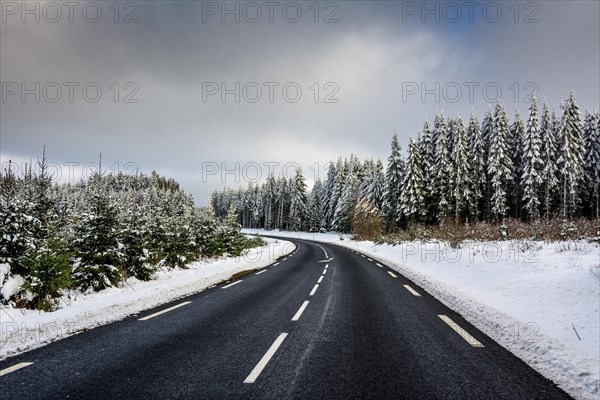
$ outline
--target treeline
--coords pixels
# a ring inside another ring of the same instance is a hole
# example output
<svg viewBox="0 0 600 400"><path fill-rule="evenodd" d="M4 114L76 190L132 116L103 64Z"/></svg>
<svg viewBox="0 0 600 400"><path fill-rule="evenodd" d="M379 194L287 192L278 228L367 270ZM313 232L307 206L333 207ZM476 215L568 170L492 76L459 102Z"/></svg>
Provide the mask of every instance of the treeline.
<svg viewBox="0 0 600 400"><path fill-rule="evenodd" d="M415 140L410 139L407 158L403 157L397 135L393 137L386 170L380 162L369 159L362 162L355 156L330 164L326 179L322 182L318 179L308 195L301 170L291 179L270 177L265 183L234 191L228 189L213 194L212 203L219 215L232 207L236 209L244 227L260 227L272 229L351 232L366 228L377 230L378 223L386 232L396 232L412 224L435 225L451 219L453 223L481 221L501 222L508 218L526 221L557 218L570 219L579 217L598 218L600 209L600 114L586 111L582 122L574 92L562 103L559 116L544 103L539 116L537 99L533 97L525 123L518 110L510 123L502 101L487 110L481 122L473 113L466 123L460 115L450 119L436 112L433 122L425 121L421 132Z"/></svg>
<svg viewBox="0 0 600 400"><path fill-rule="evenodd" d="M48 163L44 154L35 169L31 165L23 176L15 177L11 162L0 175L0 294L3 302L11 301L18 306L35 307L46 310L53 308L64 289L99 290L117 285L129 276L148 281L158 269L180 267L198 258L225 255L237 255L257 242L246 239L241 233L237 215L233 209L221 219L216 218L212 208L199 209L194 207L192 197L181 189L176 181L159 176L155 171L150 175L103 174L100 168L89 179L73 184L54 184L48 172Z"/></svg>

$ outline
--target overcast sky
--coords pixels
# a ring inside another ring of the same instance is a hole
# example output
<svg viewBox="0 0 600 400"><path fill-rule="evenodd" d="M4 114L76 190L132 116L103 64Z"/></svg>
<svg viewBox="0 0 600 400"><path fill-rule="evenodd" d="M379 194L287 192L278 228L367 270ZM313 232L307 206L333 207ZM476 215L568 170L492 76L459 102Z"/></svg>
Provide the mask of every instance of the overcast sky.
<svg viewBox="0 0 600 400"><path fill-rule="evenodd" d="M390 138L396 130L404 150L410 136L416 137L425 119L431 120L437 109L454 118L459 112L467 119L473 109L481 117L489 102L496 102L499 88L511 119L517 106L525 117L532 92L558 110L561 98L575 90L581 110L598 108L600 101L600 1L476 2L413 2L373 1L305 2L226 2L174 1L120 2L117 10L113 1L92 3L28 2L26 11L20 2L2 1L0 72L2 95L0 116L1 162L35 160L45 144L49 159L62 167L60 179L80 178L83 165L96 162L101 151L105 169L152 172L177 179L201 206L214 189L244 185L272 171L292 176L294 165L300 165L310 183L318 172L323 179L327 161L355 153L360 157L388 158Z"/></svg>

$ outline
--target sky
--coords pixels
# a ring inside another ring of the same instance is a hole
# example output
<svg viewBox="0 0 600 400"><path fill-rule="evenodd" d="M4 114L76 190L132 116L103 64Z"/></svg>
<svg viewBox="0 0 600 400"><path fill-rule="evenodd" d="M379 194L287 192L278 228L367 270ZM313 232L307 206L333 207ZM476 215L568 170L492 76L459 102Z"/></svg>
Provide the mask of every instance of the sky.
<svg viewBox="0 0 600 400"><path fill-rule="evenodd" d="M14 2L1 0L0 77L3 86L0 107L0 160L4 169L10 159L22 173L24 164L39 157L44 146L58 182L77 181L97 167L101 152L103 170L122 173L156 172L179 181L201 207L213 191L264 181L269 173L291 177L300 166L310 187L316 178L324 179L329 161L355 153L362 159L372 157L386 162L395 131L404 150L410 137L417 137L425 120L432 121L435 111L468 119L472 111L481 118L488 106L502 99L512 120L517 107L526 120L532 94L559 111L561 99L574 90L582 112L600 108L600 1L440 1L296 1L219 2L179 1Z"/></svg>

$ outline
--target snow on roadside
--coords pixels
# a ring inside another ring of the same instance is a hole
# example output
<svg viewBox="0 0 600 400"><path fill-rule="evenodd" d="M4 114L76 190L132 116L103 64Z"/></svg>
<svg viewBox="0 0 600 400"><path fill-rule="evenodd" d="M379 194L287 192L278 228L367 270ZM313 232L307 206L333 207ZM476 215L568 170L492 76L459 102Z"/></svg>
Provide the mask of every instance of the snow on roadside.
<svg viewBox="0 0 600 400"><path fill-rule="evenodd" d="M198 261L188 264L186 269L170 270L157 273L157 279L145 282L130 277L123 288L112 288L90 294L80 295L75 300L61 299L62 307L54 312L43 312L10 308L0 306L0 359L15 355L79 332L122 319L128 316L203 290L228 279L234 274L247 270L260 269L270 264L280 257L290 253L296 248L293 244L285 240L265 239L267 245L249 250L244 256Z"/></svg>
<svg viewBox="0 0 600 400"><path fill-rule="evenodd" d="M376 245L372 242L351 240L347 234L342 242L337 233L316 233L278 232L246 229L243 233L257 233L282 237L301 238L332 243L357 250L395 269L462 316L479 329L577 399L585 400L598 399L600 379L600 282L592 271L600 267L600 250L597 244L581 241L557 242L512 241L463 243L460 249L454 249L441 242L409 242L396 245Z"/></svg>

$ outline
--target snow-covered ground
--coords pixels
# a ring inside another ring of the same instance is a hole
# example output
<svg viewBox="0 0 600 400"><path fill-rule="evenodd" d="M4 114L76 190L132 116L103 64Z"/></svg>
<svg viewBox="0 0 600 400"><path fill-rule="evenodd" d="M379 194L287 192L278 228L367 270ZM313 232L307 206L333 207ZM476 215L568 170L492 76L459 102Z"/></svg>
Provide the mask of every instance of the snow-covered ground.
<svg viewBox="0 0 600 400"><path fill-rule="evenodd" d="M600 282L598 274L600 267L600 250L599 245L583 241L555 242L514 241L463 243L458 250L439 242L409 242L394 246L376 244L366 241L353 241L347 235L342 242L336 233L303 233L279 232L245 229L244 233L256 233L329 242L357 250L392 267L460 314L475 326L544 375L558 384L576 399L598 399L600 376Z"/></svg>
<svg viewBox="0 0 600 400"><path fill-rule="evenodd" d="M155 280L144 282L131 277L122 288L112 288L89 294L79 294L70 300L66 295L61 301L61 308L53 312L43 312L10 308L5 306L0 306L0 359L32 349L87 329L113 322L139 312L203 290L228 279L233 275L242 271L263 268L282 256L290 253L296 248L293 244L284 240L266 239L267 245L249 250L244 256L225 258L194 262L187 265L188 269L168 270L159 272Z"/></svg>

